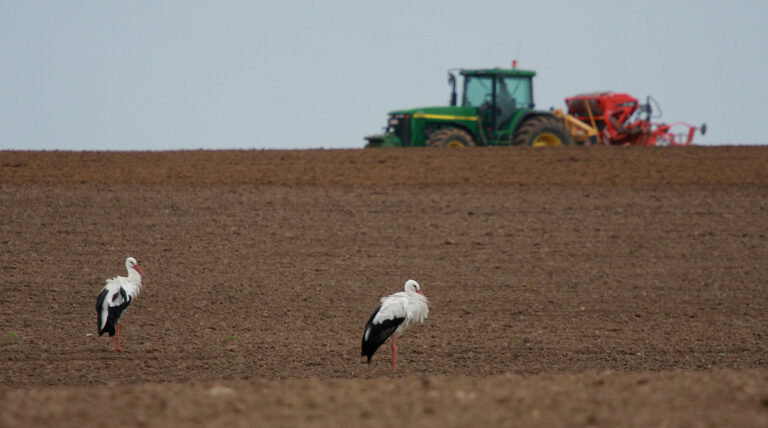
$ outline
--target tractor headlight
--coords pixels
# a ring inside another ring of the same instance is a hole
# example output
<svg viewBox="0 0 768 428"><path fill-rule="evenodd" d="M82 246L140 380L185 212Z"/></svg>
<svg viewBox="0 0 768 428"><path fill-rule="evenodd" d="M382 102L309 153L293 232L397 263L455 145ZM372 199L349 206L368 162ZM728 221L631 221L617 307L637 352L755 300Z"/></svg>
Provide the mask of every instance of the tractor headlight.
<svg viewBox="0 0 768 428"><path fill-rule="evenodd" d="M396 118L390 118L388 122L389 126L395 126L399 124L399 120Z"/></svg>

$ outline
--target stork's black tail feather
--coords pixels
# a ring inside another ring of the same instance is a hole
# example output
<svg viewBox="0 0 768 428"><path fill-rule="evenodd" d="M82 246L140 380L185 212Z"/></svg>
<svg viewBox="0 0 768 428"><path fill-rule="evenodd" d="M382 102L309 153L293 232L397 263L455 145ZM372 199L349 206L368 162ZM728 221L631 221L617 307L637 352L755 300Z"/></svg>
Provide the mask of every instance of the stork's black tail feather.
<svg viewBox="0 0 768 428"><path fill-rule="evenodd" d="M103 335L105 332L109 334L110 337L115 335L116 331L115 325L114 322L111 317L108 317L107 321L104 327L104 328L99 331L99 336Z"/></svg>
<svg viewBox="0 0 768 428"><path fill-rule="evenodd" d="M97 330L100 337L107 329L107 325L103 328L101 327L103 322L102 316L102 310L104 303L105 305L105 300L108 294L108 289L103 289L100 293L97 299L96 305L97 319Z"/></svg>
<svg viewBox="0 0 768 428"><path fill-rule="evenodd" d="M104 289L98 296L96 305L97 317L97 328L100 337L106 332L110 337L116 335L116 326L125 310L130 305L131 301L124 289L121 288L119 293L116 293L113 297L113 301L117 300L118 297L122 298L123 303L116 306L109 306L107 309L107 317L106 322L102 319L103 314L102 309L106 303L105 301L109 293L107 289ZM105 327L101 328L103 322Z"/></svg>
<svg viewBox="0 0 768 428"><path fill-rule="evenodd" d="M391 336L400 325L404 322L405 318L395 318L376 323L372 322L381 309L380 306L371 316L366 325L362 342L362 348L361 357L366 356L369 365L371 358L379 347Z"/></svg>

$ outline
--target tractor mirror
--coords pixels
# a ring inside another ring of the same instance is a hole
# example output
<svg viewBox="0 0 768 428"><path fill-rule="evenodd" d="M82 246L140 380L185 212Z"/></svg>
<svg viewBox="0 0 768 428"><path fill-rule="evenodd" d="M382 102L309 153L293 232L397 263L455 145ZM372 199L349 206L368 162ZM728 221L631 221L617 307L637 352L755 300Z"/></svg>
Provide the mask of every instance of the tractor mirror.
<svg viewBox="0 0 768 428"><path fill-rule="evenodd" d="M705 135L707 130L707 126L706 123L703 123L700 128L701 135Z"/></svg>

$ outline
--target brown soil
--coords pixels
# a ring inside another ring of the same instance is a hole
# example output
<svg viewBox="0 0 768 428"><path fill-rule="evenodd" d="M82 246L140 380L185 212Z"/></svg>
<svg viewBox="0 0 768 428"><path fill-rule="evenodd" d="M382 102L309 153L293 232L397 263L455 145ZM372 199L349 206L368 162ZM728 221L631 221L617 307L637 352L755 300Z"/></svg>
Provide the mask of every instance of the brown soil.
<svg viewBox="0 0 768 428"><path fill-rule="evenodd" d="M664 148L575 147L562 149L486 148L463 150L411 149L307 151L67 152L0 152L0 426L77 426L107 423L159 426L367 425L470 426L520 425L768 426L768 147ZM388 344L378 351L370 366L359 363L361 331L380 296L401 290L407 278L418 279L432 305L425 324L411 326L398 342L398 374L391 374ZM108 338L96 336L95 298L106 278L124 274L124 259L135 256L146 273L143 291L121 322L125 353L108 352Z"/></svg>

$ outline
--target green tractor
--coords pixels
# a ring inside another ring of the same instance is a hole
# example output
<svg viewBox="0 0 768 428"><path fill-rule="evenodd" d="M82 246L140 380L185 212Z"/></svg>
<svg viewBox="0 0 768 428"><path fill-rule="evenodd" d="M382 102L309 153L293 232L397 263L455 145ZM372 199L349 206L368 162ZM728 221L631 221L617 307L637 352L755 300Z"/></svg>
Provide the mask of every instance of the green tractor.
<svg viewBox="0 0 768 428"><path fill-rule="evenodd" d="M464 78L461 105L457 105L456 75L449 70L448 81L451 86L450 106L428 107L391 111L385 133L367 137L367 147L458 147L512 145L533 146L559 146L572 144L562 118L555 117L550 111L534 110L533 83L534 71L513 69L462 69L457 71Z"/></svg>

